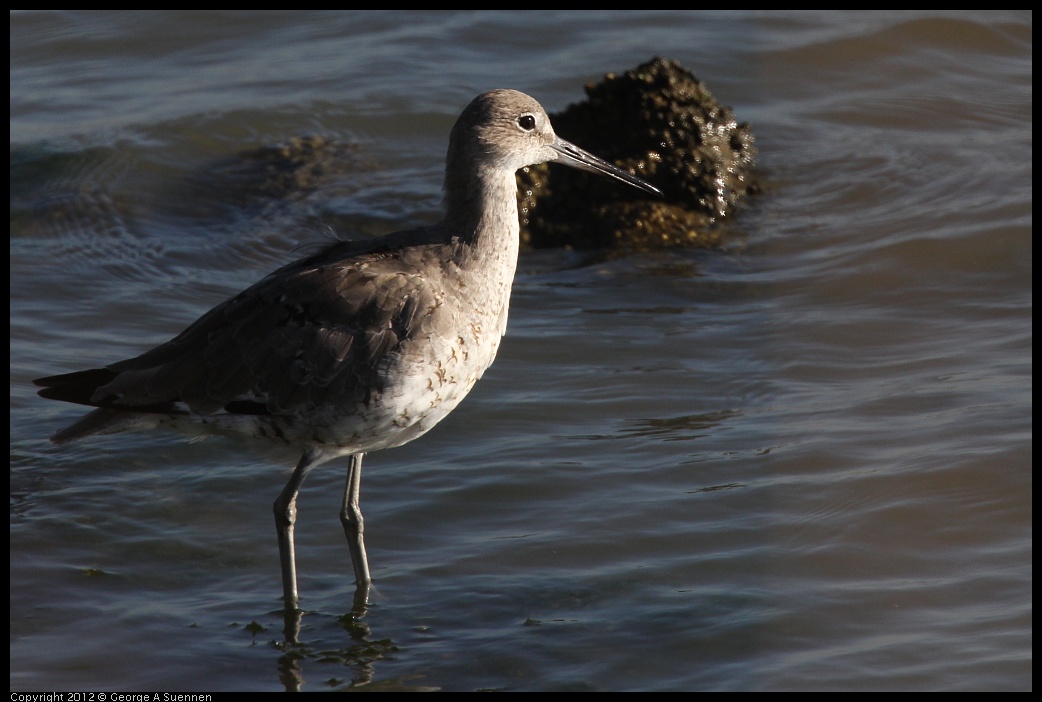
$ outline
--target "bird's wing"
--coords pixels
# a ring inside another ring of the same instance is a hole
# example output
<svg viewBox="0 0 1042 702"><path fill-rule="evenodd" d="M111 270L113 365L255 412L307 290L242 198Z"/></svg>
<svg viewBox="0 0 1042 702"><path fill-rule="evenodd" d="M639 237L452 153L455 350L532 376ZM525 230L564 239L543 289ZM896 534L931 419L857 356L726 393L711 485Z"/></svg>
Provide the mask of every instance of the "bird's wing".
<svg viewBox="0 0 1042 702"><path fill-rule="evenodd" d="M362 256L341 256L333 246L323 253L286 266L205 314L177 337L137 357L92 370L40 379L37 384L46 386L39 394L50 398L115 409L155 412L187 411L198 414L221 412L244 414L301 414L332 405L349 408L368 401L371 392L382 390L382 368L394 358L407 336L424 333L425 321L439 302L438 290L423 281L421 272L403 263L403 250L370 251Z"/></svg>

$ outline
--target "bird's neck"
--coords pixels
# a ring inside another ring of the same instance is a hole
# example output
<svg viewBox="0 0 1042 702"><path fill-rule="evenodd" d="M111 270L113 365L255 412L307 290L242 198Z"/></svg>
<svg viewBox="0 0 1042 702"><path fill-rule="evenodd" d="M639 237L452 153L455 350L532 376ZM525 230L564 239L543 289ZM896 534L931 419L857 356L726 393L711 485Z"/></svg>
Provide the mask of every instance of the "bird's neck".
<svg viewBox="0 0 1042 702"><path fill-rule="evenodd" d="M449 233L470 250L470 256L477 259L498 258L503 256L512 257L515 261L519 244L519 227L517 203L517 187L514 173L497 169L482 173L474 173L469 177L446 178L444 193L445 220L444 225Z"/></svg>

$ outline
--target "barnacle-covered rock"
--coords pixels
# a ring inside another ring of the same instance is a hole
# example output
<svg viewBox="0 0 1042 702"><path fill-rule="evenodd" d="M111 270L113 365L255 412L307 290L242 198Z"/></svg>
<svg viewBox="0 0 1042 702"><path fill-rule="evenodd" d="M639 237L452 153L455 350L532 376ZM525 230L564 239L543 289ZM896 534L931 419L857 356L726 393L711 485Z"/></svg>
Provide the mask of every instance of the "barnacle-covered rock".
<svg viewBox="0 0 1042 702"><path fill-rule="evenodd" d="M749 125L737 121L732 110L716 101L702 82L677 62L657 58L621 75L608 74L603 81L586 86L587 99L550 116L556 133L658 186L666 196L660 201L607 180L544 164L526 169L518 174L523 243L536 247L617 248L641 249L683 245L714 246L721 240L716 224L733 214L740 198L757 190L752 171L755 155L754 138Z"/></svg>

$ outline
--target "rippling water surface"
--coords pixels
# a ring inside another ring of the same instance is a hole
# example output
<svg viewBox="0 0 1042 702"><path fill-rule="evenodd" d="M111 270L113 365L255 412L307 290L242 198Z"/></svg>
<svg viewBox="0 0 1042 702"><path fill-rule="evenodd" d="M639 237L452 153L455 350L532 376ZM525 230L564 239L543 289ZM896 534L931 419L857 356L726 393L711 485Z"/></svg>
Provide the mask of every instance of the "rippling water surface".
<svg viewBox="0 0 1042 702"><path fill-rule="evenodd" d="M13 12L11 18L11 689L16 690L317 690L345 688L474 690L919 689L1030 689L1032 685L1031 390L1032 14L1021 13L143 13ZM583 97L582 85L657 56L673 57L696 74L756 132L765 191L731 223L729 244L719 251L667 250L589 263L564 250L523 253L501 357L457 411L421 441L367 458L362 495L376 592L364 616L351 618L351 568L338 517L344 462L323 465L304 485L297 531L304 617L298 646L285 644L271 505L297 456L286 449L221 438L195 442L161 432L103 437L55 447L46 438L82 410L35 397L31 379L129 358L171 337L203 312L325 237L329 223L366 236L437 218L442 162L450 125L472 95L495 86L524 89L554 112ZM304 135L353 146L336 155L335 175L273 199L237 177L241 156Z"/></svg>

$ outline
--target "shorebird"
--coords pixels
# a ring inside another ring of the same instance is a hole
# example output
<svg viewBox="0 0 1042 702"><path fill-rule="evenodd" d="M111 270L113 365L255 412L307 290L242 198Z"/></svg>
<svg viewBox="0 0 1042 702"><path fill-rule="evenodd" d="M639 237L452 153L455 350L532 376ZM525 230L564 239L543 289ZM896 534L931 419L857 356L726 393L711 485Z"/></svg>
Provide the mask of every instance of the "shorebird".
<svg viewBox="0 0 1042 702"><path fill-rule="evenodd" d="M451 131L444 182L444 217L440 222L366 241L340 241L279 269L207 313L173 339L137 357L100 368L36 379L43 397L97 408L51 438L55 442L165 425L192 433L223 433L270 439L302 448L303 454L274 504L285 606L296 611L298 599L294 538L297 493L310 470L336 457L351 457L340 517L349 543L357 590L367 594L371 582L358 495L364 453L400 446L426 433L458 405L493 361L505 330L519 247L516 170L549 160L607 176L658 196L657 188L558 137L538 101L515 90L494 90L477 96L463 111Z"/></svg>

